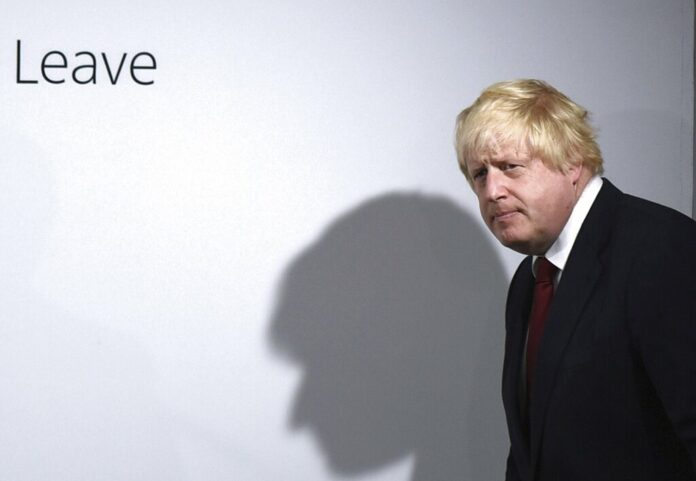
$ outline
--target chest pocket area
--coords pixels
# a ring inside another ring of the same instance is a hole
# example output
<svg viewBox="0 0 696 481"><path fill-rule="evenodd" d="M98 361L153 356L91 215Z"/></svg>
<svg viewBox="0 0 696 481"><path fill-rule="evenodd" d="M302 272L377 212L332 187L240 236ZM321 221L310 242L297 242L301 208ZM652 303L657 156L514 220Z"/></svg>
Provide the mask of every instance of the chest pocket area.
<svg viewBox="0 0 696 481"><path fill-rule="evenodd" d="M562 361L562 369L573 369L593 366L599 369L606 369L629 358L630 350L630 337L625 327L625 318L618 305L605 297L601 302L591 303L592 307L583 312L565 349Z"/></svg>

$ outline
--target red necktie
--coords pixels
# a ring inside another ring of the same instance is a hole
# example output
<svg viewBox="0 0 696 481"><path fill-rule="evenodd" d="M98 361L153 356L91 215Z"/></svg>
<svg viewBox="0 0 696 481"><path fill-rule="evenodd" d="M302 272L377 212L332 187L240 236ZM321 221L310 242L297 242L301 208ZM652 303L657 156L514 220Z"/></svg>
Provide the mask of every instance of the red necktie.
<svg viewBox="0 0 696 481"><path fill-rule="evenodd" d="M539 257L536 262L537 271L536 276L532 307L530 314L529 322L527 348L526 371L528 394L531 390L538 351L542 336L545 322L554 291L553 279L555 274L558 269L544 257Z"/></svg>

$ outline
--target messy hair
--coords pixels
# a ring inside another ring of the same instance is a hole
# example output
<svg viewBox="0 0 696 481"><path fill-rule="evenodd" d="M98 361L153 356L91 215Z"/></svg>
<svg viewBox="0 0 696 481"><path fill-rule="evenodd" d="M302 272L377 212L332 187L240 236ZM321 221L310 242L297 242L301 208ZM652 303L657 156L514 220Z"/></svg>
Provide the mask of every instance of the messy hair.
<svg viewBox="0 0 696 481"><path fill-rule="evenodd" d="M471 181L466 162L474 158L484 158L506 146L514 146L528 151L531 156L539 158L549 167L564 171L572 165L582 164L588 167L593 174L600 175L603 171L603 160L596 139L596 132L590 124L588 111L545 82L532 79L522 79L497 83L485 89L474 103L459 114L456 121L455 146L460 167L467 179Z"/></svg>

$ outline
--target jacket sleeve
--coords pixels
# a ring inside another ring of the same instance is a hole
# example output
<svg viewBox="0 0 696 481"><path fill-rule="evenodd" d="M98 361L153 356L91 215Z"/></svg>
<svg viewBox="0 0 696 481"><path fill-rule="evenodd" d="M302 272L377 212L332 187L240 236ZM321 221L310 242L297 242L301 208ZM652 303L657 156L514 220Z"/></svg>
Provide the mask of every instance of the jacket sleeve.
<svg viewBox="0 0 696 481"><path fill-rule="evenodd" d="M658 234L649 236L652 240L646 246L633 268L632 282L634 287L630 290L627 299L633 342L659 402L665 411L664 422L668 427L662 431L675 433L690 458L693 468L696 473L696 222L684 220L673 227L667 227ZM671 435L667 434L664 439L655 439L656 445L669 446Z"/></svg>

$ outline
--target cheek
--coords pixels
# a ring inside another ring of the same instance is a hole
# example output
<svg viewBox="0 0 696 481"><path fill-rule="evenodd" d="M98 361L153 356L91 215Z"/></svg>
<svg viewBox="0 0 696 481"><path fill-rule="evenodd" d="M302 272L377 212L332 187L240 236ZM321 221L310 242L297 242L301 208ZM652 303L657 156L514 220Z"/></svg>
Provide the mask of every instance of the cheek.
<svg viewBox="0 0 696 481"><path fill-rule="evenodd" d="M544 216L548 225L557 230L563 227L569 218L573 205L573 196L568 194L567 192L558 192L553 202L547 202L544 206Z"/></svg>
<svg viewBox="0 0 696 481"><path fill-rule="evenodd" d="M485 200L482 196L477 196L478 203L479 207L479 211L483 219L487 222L488 222L487 216L486 214L487 208L487 204Z"/></svg>

